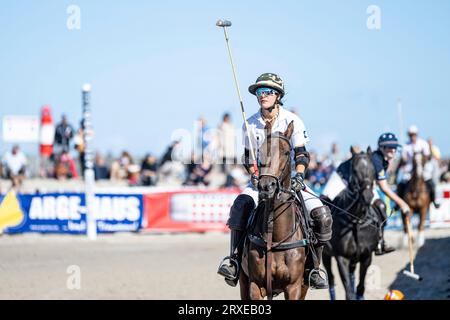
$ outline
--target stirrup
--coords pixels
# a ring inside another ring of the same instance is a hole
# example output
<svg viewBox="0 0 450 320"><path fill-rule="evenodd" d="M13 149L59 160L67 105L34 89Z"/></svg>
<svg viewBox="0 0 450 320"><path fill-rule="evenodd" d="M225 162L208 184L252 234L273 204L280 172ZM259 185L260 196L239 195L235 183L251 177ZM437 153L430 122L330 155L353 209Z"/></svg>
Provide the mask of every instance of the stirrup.
<svg viewBox="0 0 450 320"><path fill-rule="evenodd" d="M319 267L318 269L314 268L310 271L309 270L308 282L308 286L313 290L316 288L312 287L311 286L311 279L313 274L318 274L319 278L324 279L327 284L327 288L328 288L328 276L326 270L323 269ZM321 271L324 275L324 277L321 276ZM325 289L327 289L326 288L322 288Z"/></svg>
<svg viewBox="0 0 450 320"><path fill-rule="evenodd" d="M225 279L227 282L228 284L228 281L235 282L238 278L240 270L239 263L236 259L235 257L227 256L222 260L220 264L217 273L225 277ZM225 261L226 261L229 260L230 264L231 265L235 267L236 272L234 276L227 275L220 272L221 271L221 267L223 266Z"/></svg>

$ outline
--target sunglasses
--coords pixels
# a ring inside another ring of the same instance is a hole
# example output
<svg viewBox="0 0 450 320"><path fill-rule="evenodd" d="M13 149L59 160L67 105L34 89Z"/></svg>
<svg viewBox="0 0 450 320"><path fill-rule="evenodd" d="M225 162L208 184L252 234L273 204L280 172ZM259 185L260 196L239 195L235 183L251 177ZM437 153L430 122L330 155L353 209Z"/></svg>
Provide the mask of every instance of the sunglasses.
<svg viewBox="0 0 450 320"><path fill-rule="evenodd" d="M278 91L275 90L270 88L266 88L262 87L263 88L258 88L255 93L257 97L265 96L269 96L273 95L278 94Z"/></svg>

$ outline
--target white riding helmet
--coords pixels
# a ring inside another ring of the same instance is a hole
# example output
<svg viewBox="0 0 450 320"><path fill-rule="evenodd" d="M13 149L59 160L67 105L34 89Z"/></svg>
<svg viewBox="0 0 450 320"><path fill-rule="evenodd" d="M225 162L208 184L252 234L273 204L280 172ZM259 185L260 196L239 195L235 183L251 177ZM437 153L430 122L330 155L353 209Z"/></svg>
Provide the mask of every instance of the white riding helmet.
<svg viewBox="0 0 450 320"><path fill-rule="evenodd" d="M411 125L408 130L408 134L413 134L417 135L419 132L419 130L417 126L415 125Z"/></svg>

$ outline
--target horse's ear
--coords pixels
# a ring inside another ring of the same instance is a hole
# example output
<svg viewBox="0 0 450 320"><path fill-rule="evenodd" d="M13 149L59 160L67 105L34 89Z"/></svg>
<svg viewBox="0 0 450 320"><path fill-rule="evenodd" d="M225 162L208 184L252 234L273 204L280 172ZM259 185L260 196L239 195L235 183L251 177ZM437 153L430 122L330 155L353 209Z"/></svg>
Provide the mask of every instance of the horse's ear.
<svg viewBox="0 0 450 320"><path fill-rule="evenodd" d="M293 122L292 120L288 126L287 130L284 132L284 136L289 139L290 139L293 133L294 127L294 121Z"/></svg>
<svg viewBox="0 0 450 320"><path fill-rule="evenodd" d="M368 146L367 150L367 154L371 155L372 154L372 150L370 146Z"/></svg>
<svg viewBox="0 0 450 320"><path fill-rule="evenodd" d="M356 155L357 154L361 153L361 151L359 147L355 145L352 145L350 148L350 150L352 157Z"/></svg>

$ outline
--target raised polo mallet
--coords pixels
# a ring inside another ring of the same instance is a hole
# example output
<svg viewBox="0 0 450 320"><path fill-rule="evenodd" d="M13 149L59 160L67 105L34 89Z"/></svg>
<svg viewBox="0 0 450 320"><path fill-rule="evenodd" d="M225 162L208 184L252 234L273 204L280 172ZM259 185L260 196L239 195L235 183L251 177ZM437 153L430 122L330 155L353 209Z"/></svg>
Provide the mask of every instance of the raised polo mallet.
<svg viewBox="0 0 450 320"><path fill-rule="evenodd" d="M259 175L257 166L256 159L249 130L242 99L235 69L229 43L229 39L227 31L227 27L231 27L232 24L231 21L225 20L219 20L216 22L216 26L223 28L230 60L234 79L235 85L240 103L241 111L243 118L244 123L248 138L251 158L256 175Z"/></svg>
<svg viewBox="0 0 450 320"><path fill-rule="evenodd" d="M405 220L406 221L406 225L408 236L409 251L410 265L410 270L404 270L403 273L407 276L416 280L421 281L423 280L423 278L414 272L414 263L413 252L412 235L409 216L408 218L408 215Z"/></svg>

